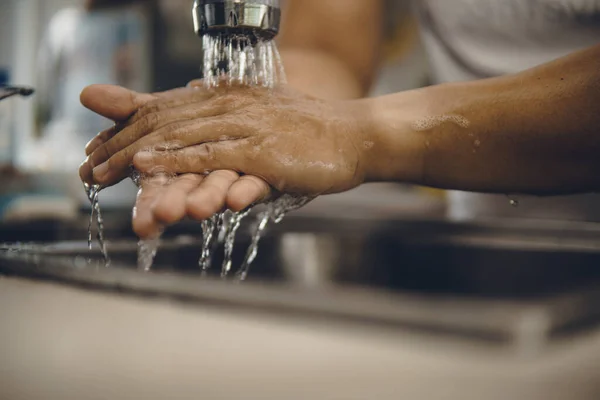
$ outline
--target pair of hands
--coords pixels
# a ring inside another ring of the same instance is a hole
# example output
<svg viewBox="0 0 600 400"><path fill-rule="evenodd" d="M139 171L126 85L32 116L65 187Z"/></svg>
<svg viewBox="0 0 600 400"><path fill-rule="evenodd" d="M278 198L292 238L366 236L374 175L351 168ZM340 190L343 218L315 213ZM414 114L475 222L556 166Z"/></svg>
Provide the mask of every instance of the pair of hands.
<svg viewBox="0 0 600 400"><path fill-rule="evenodd" d="M142 180L133 217L133 228L140 237L151 237L164 225L174 223L188 216L202 221L225 208L238 211L283 192L310 196L345 191L362 183L365 175L362 159L363 132L356 108L345 102L329 103L306 96L286 86L270 89L259 87L228 86L209 90L202 88L202 81L193 81L188 87L155 94L141 94L116 86L96 85L86 88L81 95L82 104L91 110L116 122L115 126L98 134L86 147L87 158L80 168L80 176L85 182L109 186L129 176L132 166L147 178Z"/></svg>

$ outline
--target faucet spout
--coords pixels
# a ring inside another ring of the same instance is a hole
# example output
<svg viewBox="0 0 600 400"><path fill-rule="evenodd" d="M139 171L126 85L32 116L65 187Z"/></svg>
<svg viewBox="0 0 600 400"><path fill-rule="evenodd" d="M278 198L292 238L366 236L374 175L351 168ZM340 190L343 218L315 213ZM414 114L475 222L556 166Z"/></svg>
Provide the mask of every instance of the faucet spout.
<svg viewBox="0 0 600 400"><path fill-rule="evenodd" d="M200 36L209 35L217 36L223 34L252 34L256 39L271 40L278 34L281 16L280 1L276 0L195 0L193 8L194 25L196 34Z"/></svg>

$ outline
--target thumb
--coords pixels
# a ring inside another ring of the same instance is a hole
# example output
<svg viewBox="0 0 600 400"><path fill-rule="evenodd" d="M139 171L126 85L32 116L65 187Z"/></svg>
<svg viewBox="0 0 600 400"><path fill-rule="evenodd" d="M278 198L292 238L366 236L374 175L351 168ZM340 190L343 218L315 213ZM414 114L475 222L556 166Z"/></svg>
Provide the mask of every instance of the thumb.
<svg viewBox="0 0 600 400"><path fill-rule="evenodd" d="M157 95L139 93L119 86L111 85L92 85L85 88L80 95L80 100L83 106L98 114L115 121L122 121L127 119L141 107L148 102L157 98Z"/></svg>

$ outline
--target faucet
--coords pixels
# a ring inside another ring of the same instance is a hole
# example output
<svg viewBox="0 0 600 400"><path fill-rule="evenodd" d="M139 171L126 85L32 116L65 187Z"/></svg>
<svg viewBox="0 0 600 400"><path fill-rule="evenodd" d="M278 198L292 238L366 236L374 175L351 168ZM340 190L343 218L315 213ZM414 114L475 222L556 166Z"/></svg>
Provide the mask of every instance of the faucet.
<svg viewBox="0 0 600 400"><path fill-rule="evenodd" d="M200 36L209 35L217 36L223 34L233 35L240 34L245 34L258 40L271 40L278 34L281 16L280 1L276 0L195 0L193 8L194 25L196 34Z"/></svg>
<svg viewBox="0 0 600 400"><path fill-rule="evenodd" d="M34 89L27 87L8 86L0 85L0 101L13 96L17 96L28 97L34 93Z"/></svg>

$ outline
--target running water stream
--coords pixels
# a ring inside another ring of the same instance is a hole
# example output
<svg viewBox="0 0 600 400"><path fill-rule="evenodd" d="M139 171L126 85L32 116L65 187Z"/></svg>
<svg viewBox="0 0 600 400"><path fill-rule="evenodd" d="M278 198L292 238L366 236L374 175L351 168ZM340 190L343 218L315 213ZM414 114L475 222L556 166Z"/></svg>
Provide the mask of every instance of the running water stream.
<svg viewBox="0 0 600 400"><path fill-rule="evenodd" d="M203 39L204 61L203 69L204 75L203 83L206 89L213 89L222 85L237 84L273 88L277 85L285 82L285 74L280 56L275 43L269 40L263 40L250 33L242 35L238 34L205 35ZM244 218L252 212L252 206L245 210L237 213L229 211L217 214L201 223L203 235L199 265L204 274L211 267L212 255L216 248L222 244L224 249L224 258L221 268L221 277L226 278L232 269L232 258L236 235ZM265 211L258 214L256 227L253 232L251 242L240 268L236 274L237 279L245 280L251 265L256 257L260 240L267 227L269 222L279 223L287 213L307 204L312 198L294 196L286 194L267 204ZM92 223L95 214L98 228L98 240L107 264L109 260L104 239L102 219L98 200L99 186L86 186L86 190L92 206L88 239L91 249ZM153 238L138 241L138 268L145 271L150 270L159 245L162 231ZM132 171L131 179L140 188L143 179L149 178L141 175L136 171ZM168 184L168 180L164 180L162 184Z"/></svg>
<svg viewBox="0 0 600 400"><path fill-rule="evenodd" d="M241 35L222 34L218 35L207 35L203 36L204 58L204 87L210 89L224 85L238 84L252 86L260 86L271 88L286 81L285 74L279 52L275 43L270 40L265 41L250 34ZM203 223L204 238L200 266L205 270L210 267L211 253L213 249L211 243L217 230L219 241L224 241L224 259L221 269L221 276L226 277L231 270L232 257L236 233L245 217L251 213L251 207L240 213L227 212L216 217L223 222L219 230L215 228L215 219ZM238 279L245 280L248 274L249 269L256 257L260 240L270 221L278 223L282 220L286 213L302 206L309 202L310 198L299 198L289 195L283 195L267 205L267 211L258 214L256 227L253 233L251 242L241 266L236 275Z"/></svg>
<svg viewBox="0 0 600 400"><path fill-rule="evenodd" d="M92 235L94 216L96 217L97 238L100 250L106 266L110 266L110 259L107 250L104 234L104 221L102 217L99 201L99 194L101 190L101 185L90 185L84 182L84 187L91 206L90 217L88 227L88 249L92 249Z"/></svg>

